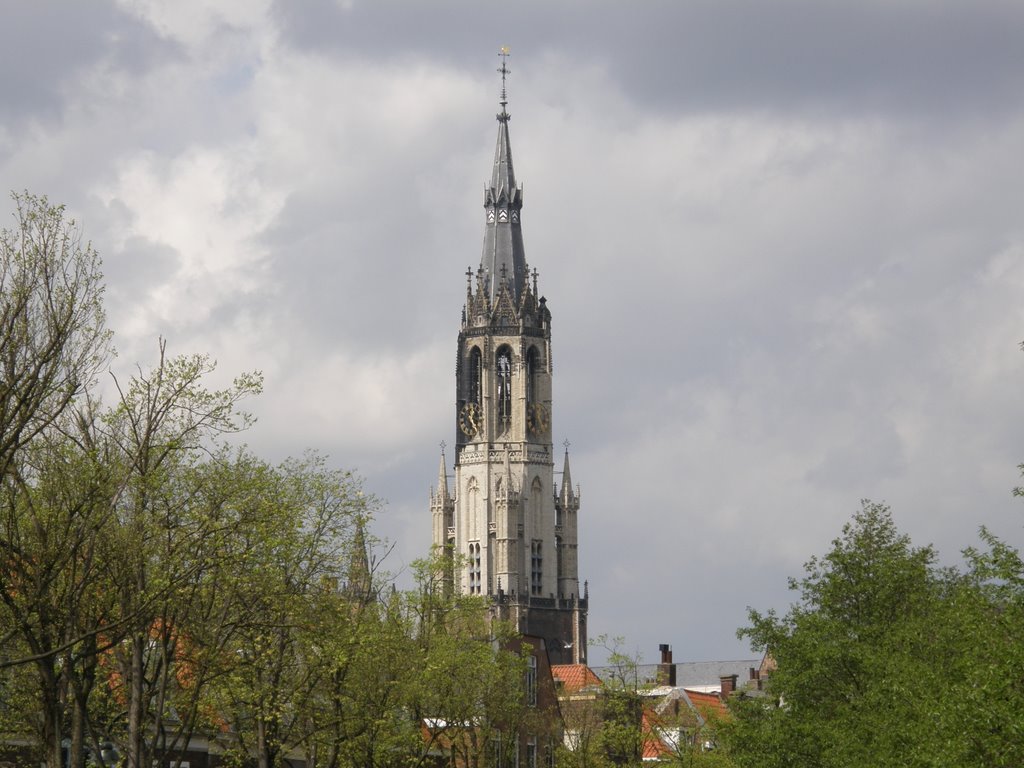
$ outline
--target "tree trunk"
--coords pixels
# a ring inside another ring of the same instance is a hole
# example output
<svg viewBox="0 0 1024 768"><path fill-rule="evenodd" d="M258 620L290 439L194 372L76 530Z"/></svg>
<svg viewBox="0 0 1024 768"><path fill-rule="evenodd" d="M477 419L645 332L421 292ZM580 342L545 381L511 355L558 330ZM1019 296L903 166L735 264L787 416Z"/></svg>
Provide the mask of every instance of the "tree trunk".
<svg viewBox="0 0 1024 768"><path fill-rule="evenodd" d="M47 768L64 768L62 747L63 709L59 694L57 676L50 656L37 663L39 678L43 720L42 729L43 758Z"/></svg>
<svg viewBox="0 0 1024 768"><path fill-rule="evenodd" d="M144 655L146 644L146 636L137 633L130 639L131 654L129 662L130 670L128 685L128 727L127 760L129 768L145 768L143 715L144 709Z"/></svg>

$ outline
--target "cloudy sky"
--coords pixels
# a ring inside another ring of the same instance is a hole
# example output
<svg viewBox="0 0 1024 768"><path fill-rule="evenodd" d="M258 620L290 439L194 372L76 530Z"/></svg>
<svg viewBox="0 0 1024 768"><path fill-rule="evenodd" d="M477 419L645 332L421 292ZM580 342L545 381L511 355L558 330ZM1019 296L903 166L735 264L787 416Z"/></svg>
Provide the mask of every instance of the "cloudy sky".
<svg viewBox="0 0 1024 768"><path fill-rule="evenodd" d="M735 636L749 606L787 608L786 578L824 550L865 498L890 503L898 526L954 563L983 523L1016 546L1024 545L1022 503L1011 496L1024 446L1024 5L1010 0L570 2L161 0L5 2L0 32L0 188L38 192L67 205L103 256L120 372L154 361L160 335L174 352L210 352L225 379L243 370L263 370L267 391L250 406L260 421L245 440L274 461L313 447L364 476L367 488L385 500L375 531L395 545L386 565L398 574L429 547L428 489L435 481L440 441L454 442L454 359L467 267L478 264L483 231L481 203L496 136L499 46L510 45L509 112L517 176L525 184L524 238L553 315L556 444L570 440L574 479L582 486L581 573L591 587L591 633L625 636L624 648L655 661L658 643L672 643L677 661L751 657Z"/></svg>

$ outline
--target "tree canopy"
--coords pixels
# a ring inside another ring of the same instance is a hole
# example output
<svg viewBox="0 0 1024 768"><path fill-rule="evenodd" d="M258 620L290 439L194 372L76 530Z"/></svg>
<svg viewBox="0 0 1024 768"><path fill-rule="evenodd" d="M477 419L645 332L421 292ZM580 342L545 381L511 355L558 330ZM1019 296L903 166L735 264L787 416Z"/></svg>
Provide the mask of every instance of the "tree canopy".
<svg viewBox="0 0 1024 768"><path fill-rule="evenodd" d="M1024 571L1017 553L983 530L983 550L967 549L965 569L941 568L931 546L916 547L896 527L887 506L866 502L825 555L808 561L803 578L790 580L798 598L785 615L750 610L750 625L739 631L758 649L769 653L776 666L766 684L767 697L737 697L730 706L734 717L721 733L732 757L742 766L1011 766L1024 761L1024 690L1020 671L1024 644Z"/></svg>
<svg viewBox="0 0 1024 768"><path fill-rule="evenodd" d="M201 734L224 759L276 768L299 756L309 768L424 764L441 743L468 764L481 764L493 739L522 718L524 665L521 655L500 645L508 630L486 621L482 600L449 595L425 566L417 587L405 593L384 589L367 527L379 504L353 473L335 469L315 451L274 465L225 439L251 425L243 403L261 391L260 374L242 373L226 388L208 385L215 364L203 354L171 355L161 339L155 362L114 383L114 402L102 403L95 382L112 352L103 314L101 260L60 207L26 193L15 197L15 227L0 234L0 751L17 742L25 764L62 768L123 764L135 768L182 760L193 737ZM425 721L447 724L424 736Z"/></svg>

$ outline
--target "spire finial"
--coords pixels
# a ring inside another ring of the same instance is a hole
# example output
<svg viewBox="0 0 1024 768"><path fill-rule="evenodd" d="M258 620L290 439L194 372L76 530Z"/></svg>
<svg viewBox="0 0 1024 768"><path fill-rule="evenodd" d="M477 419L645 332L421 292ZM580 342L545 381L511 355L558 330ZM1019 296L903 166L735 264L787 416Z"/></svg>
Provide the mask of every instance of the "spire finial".
<svg viewBox="0 0 1024 768"><path fill-rule="evenodd" d="M500 99L501 113L497 116L500 121L505 122L510 118L507 112L506 78L510 71L507 67L507 59L510 54L510 50L508 46L502 46L499 52L502 62L501 66L497 71L502 75L502 86Z"/></svg>
<svg viewBox="0 0 1024 768"><path fill-rule="evenodd" d="M450 498L447 478L445 453L446 443L441 440L440 445L441 451L439 467L437 494L438 499L444 501Z"/></svg>

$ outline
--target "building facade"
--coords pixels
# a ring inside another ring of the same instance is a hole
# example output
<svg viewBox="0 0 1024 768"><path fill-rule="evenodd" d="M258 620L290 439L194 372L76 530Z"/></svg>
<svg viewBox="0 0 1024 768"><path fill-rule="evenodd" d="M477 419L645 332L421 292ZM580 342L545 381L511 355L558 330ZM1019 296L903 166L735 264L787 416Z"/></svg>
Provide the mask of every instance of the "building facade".
<svg viewBox="0 0 1024 768"><path fill-rule="evenodd" d="M538 272L528 270L522 234L523 187L516 182L511 150L503 63L498 135L490 181L483 193L484 234L482 259L476 271L467 270L466 296L458 338L456 371L454 488L450 488L443 450L437 486L431 493L434 546L452 558L452 586L461 593L488 597L495 617L513 622L522 634L543 638L552 663L583 663L586 659L587 588L581 592L578 571L578 516L581 492L572 483L566 446L560 485L555 479L552 423L554 410L551 317L545 298L538 293Z"/></svg>

